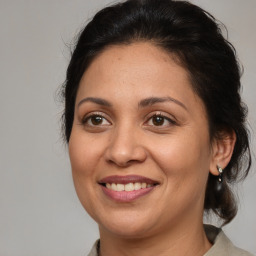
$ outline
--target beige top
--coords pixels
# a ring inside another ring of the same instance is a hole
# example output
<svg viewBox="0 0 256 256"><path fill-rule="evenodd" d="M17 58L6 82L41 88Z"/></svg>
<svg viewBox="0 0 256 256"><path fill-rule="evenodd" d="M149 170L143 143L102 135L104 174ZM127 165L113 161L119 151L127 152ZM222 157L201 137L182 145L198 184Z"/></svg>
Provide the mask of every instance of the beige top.
<svg viewBox="0 0 256 256"><path fill-rule="evenodd" d="M252 256L254 255L250 253L238 248L234 246L221 229L209 225L205 225L205 231L207 236L209 240L213 245L210 249L204 256ZM99 240L97 240L94 245L88 256L98 256Z"/></svg>

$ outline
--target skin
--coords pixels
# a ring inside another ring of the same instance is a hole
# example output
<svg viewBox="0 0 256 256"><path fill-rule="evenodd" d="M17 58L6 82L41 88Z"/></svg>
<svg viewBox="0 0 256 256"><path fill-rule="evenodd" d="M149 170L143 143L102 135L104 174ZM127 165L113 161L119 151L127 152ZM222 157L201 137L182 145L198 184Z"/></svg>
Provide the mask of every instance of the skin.
<svg viewBox="0 0 256 256"><path fill-rule="evenodd" d="M209 171L218 176L217 164L223 167L227 165L232 153L234 142L234 138L223 141L210 141L208 123L205 107L200 98L193 92L187 71L176 63L172 57L162 50L147 42L142 42L123 46L113 46L109 47L96 57L84 74L80 82L76 100L73 126L69 143L69 150L74 183L79 199L86 210L99 225L101 244L101 255L191 255L203 255L211 246L204 232L202 220L205 190ZM98 183L101 179L111 175L137 175L144 176L158 182L157 186L149 193L131 202L123 203L112 200L103 193L102 188ZM171 98L171 100L149 104L138 104L149 97ZM112 106L100 104L84 98L102 98ZM154 115L160 115L161 125L156 125ZM97 124L91 114L101 117L102 122Z"/></svg>

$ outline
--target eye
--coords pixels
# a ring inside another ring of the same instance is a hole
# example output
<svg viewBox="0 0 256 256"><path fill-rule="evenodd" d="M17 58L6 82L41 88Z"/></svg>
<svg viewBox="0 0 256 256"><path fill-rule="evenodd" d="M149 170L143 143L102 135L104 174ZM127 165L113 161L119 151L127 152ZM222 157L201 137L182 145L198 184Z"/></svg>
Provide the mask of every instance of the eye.
<svg viewBox="0 0 256 256"><path fill-rule="evenodd" d="M84 118L82 123L85 125L90 126L107 126L112 124L106 119L106 118L99 114L93 114L88 116L87 116Z"/></svg>
<svg viewBox="0 0 256 256"><path fill-rule="evenodd" d="M152 117L152 123L156 126L162 126L166 120L165 119L164 117L155 115L155 116Z"/></svg>
<svg viewBox="0 0 256 256"><path fill-rule="evenodd" d="M167 117L162 114L155 114L147 121L147 125L152 126L156 126L163 127L170 126L176 124L176 122L171 119L172 118Z"/></svg>

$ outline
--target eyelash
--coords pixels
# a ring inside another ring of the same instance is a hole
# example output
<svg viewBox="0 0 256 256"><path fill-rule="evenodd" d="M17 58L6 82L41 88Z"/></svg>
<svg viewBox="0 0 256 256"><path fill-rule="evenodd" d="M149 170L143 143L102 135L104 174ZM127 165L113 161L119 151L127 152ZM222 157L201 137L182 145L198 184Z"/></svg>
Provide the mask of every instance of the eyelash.
<svg viewBox="0 0 256 256"><path fill-rule="evenodd" d="M113 124L107 119L104 114L99 112L100 113L92 113L88 115L83 118L81 123L88 126L93 127L107 126ZM153 122L153 118L159 117L164 119L164 123L166 120L169 124L167 126L177 125L176 121L168 117L162 113L161 112L157 112L150 116L144 124L146 124L150 122ZM106 120L109 124L103 124L96 125L92 123L92 118L94 117L99 117L103 119L101 120ZM157 125L151 124L153 125L148 125L146 126L158 127L158 125ZM166 125L164 125L160 124L159 127L166 127ZM89 120L91 123L92 124L88 124Z"/></svg>
<svg viewBox="0 0 256 256"><path fill-rule="evenodd" d="M159 117L163 118L164 122L167 121L168 123L167 127L168 126L177 125L176 121L175 121L172 119L168 117L164 114L160 112L156 112L158 113L155 113L148 118L146 122L147 123L151 122L149 121L153 122L153 118ZM166 127L166 125L159 125L159 127ZM151 125L149 126L158 127L158 125L157 125Z"/></svg>
<svg viewBox="0 0 256 256"><path fill-rule="evenodd" d="M88 124L89 121L92 122L92 118L95 117L99 117L105 120L107 120L107 122L111 124L105 116L104 114L99 112L100 113L92 113L86 116L82 119L82 124L85 125L93 127L96 127L100 125Z"/></svg>

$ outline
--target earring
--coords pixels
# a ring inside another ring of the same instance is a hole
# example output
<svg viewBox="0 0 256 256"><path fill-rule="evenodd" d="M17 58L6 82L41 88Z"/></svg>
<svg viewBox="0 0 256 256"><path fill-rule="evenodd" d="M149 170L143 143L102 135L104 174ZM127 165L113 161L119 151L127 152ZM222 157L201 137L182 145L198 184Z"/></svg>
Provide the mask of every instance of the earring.
<svg viewBox="0 0 256 256"><path fill-rule="evenodd" d="M219 192L223 189L223 176L222 178L223 173L223 169L219 166L217 164L217 168L219 173L217 180L218 179L216 186L216 191Z"/></svg>
<svg viewBox="0 0 256 256"><path fill-rule="evenodd" d="M222 177L223 169L219 166L217 165L218 172L219 172L218 180L221 184L222 180Z"/></svg>

